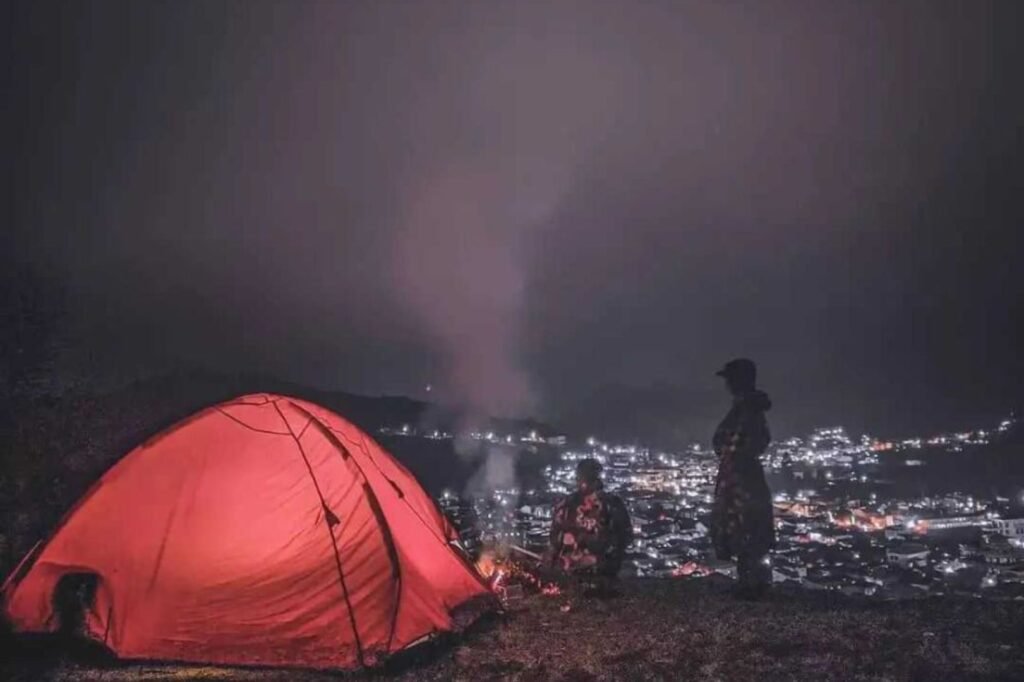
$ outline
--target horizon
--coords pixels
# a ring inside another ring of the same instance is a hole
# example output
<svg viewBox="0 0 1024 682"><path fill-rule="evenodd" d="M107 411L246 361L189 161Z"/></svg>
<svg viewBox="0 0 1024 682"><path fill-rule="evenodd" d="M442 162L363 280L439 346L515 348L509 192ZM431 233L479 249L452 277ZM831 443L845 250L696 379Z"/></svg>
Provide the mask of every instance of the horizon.
<svg viewBox="0 0 1024 682"><path fill-rule="evenodd" d="M270 375L263 375L243 372L227 373L210 368L194 367L132 378L108 386L108 390L92 395L101 395L125 390L136 384L146 385L182 378L190 379L199 377L242 382L246 389L238 397L252 393L278 393L282 386L298 389L300 393L289 397L303 398L309 393L341 394L357 398L373 400L401 400L441 409L454 421L459 421L462 413L459 405L440 402L429 395L415 396L397 393L373 393L354 391L345 387L305 384ZM772 442L776 443L793 438L802 438L819 429L842 428L851 436L864 437L869 436L878 441L898 441L918 437L923 438L988 428L1006 419L1019 419L1019 412L1015 407L1005 411L980 416L963 415L958 421L929 432L881 432L870 428L862 429L848 428L842 418L828 419L799 431L778 432L773 428ZM567 428L563 424L541 413L512 415L478 415L485 421L534 422L574 438L586 439L601 429L586 430ZM69 388L64 395L75 396L91 390L91 385L84 388ZM644 390L651 387L617 385L602 387L608 389ZM629 443L651 446L641 434L628 439ZM689 448L691 444L704 443L710 438L710 430L707 439L696 438L681 447ZM657 384L656 388L683 391L682 387ZM721 408L730 401L723 391ZM605 441L612 445L616 441ZM709 422L709 429L715 425Z"/></svg>

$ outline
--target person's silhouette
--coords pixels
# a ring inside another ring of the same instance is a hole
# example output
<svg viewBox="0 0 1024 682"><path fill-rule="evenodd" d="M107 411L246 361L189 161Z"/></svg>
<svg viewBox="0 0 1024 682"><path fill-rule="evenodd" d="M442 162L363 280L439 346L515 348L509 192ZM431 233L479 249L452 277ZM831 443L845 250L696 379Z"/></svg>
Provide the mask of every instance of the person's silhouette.
<svg viewBox="0 0 1024 682"><path fill-rule="evenodd" d="M717 374L725 379L726 385L733 398L733 405L718 427L713 438L713 447L720 460L712 513L711 536L716 553L720 559L736 559L739 582L738 595L745 598L758 598L772 582L769 553L775 542L771 496L759 458L771 440L765 413L772 406L767 394L756 389L756 366L749 358L729 361Z"/></svg>

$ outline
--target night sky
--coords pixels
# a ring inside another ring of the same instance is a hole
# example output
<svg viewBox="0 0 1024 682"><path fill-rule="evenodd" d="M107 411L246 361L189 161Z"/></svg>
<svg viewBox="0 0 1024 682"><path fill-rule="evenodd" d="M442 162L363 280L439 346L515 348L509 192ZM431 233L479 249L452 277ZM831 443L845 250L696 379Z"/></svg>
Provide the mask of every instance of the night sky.
<svg viewBox="0 0 1024 682"><path fill-rule="evenodd" d="M257 372L322 387L440 399L484 412L558 417L606 385L673 385L692 407L678 417L700 434L727 402L713 371L737 354L757 359L779 433L835 422L885 435L972 425L1021 405L1023 374L1021 228L1024 209L1024 56L1022 3L946 2L586 2L5 2L2 9L5 185L4 269L45 273L64 300L62 373L100 385L191 366Z"/></svg>

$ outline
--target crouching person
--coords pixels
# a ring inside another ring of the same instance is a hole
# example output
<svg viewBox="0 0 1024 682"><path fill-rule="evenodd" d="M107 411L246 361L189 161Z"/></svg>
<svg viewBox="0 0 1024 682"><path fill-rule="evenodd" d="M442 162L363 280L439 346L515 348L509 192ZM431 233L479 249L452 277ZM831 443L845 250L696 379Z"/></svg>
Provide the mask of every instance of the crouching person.
<svg viewBox="0 0 1024 682"><path fill-rule="evenodd" d="M601 478L602 466L596 459L584 459L578 463L576 472L577 490L559 502L553 510L550 556L552 567L568 578L572 588L582 590L584 595L609 596L615 593L615 583L628 546L632 540L632 525L627 509L621 498L604 490Z"/></svg>

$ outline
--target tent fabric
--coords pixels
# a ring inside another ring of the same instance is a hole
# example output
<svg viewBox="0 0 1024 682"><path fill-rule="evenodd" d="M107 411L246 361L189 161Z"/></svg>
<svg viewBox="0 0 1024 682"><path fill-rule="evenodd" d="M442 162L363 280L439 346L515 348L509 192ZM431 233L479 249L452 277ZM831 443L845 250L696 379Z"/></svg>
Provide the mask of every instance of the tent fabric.
<svg viewBox="0 0 1024 682"><path fill-rule="evenodd" d="M84 620L87 633L124 658L228 664L345 668L371 665L431 634L456 628L452 614L461 606L489 600L489 590L463 555L449 543L455 531L411 473L358 428L330 411L295 398L263 394L246 396L206 409L139 446L110 469L66 516L52 537L28 555L4 585L4 614L17 632L54 632L59 626L53 607L54 590L63 575L91 572L99 577L92 608Z"/></svg>

